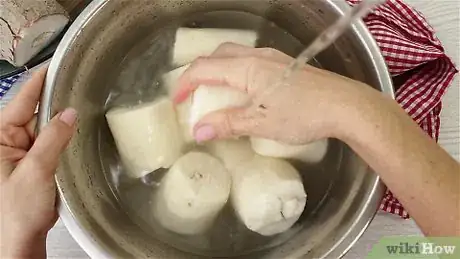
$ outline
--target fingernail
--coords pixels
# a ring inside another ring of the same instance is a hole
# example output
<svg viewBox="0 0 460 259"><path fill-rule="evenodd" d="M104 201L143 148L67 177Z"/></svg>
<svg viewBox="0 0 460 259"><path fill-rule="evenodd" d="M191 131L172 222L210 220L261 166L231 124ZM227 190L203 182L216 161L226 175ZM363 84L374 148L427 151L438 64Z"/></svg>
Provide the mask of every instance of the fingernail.
<svg viewBox="0 0 460 259"><path fill-rule="evenodd" d="M71 108L67 108L60 114L59 119L60 120L65 123L69 126L73 126L74 125L77 118L77 112L75 109Z"/></svg>
<svg viewBox="0 0 460 259"><path fill-rule="evenodd" d="M213 127L209 125L203 125L197 129L195 134L195 138L197 142L202 142L211 140L215 138L216 137L216 133Z"/></svg>

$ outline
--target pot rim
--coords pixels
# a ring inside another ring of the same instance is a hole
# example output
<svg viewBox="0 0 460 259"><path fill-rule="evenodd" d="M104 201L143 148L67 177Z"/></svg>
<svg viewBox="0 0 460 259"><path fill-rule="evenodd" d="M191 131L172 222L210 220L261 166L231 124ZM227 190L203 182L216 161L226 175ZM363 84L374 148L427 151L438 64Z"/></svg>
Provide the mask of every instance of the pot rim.
<svg viewBox="0 0 460 259"><path fill-rule="evenodd" d="M48 69L46 76L44 89L41 97L38 115L38 133L51 119L51 104L57 76L57 72L61 66L62 61L68 52L70 47L78 36L82 29L91 18L95 15L107 4L108 0L93 0L82 12L75 20L67 31L56 50ZM352 247L365 231L377 212L379 206L379 202L383 196L385 187L377 175L372 188L372 193L367 198L365 202L365 206L353 223L352 226L343 237L336 241L334 245L324 257L329 257L340 258ZM112 256L99 245L97 240L92 239L91 236L75 218L64 198L59 182L55 178L58 189L59 196L58 211L59 215L70 234L83 250L92 258L112 258ZM394 91L391 79L384 59L376 42L362 20L353 23L352 27L359 39L367 49L371 56L376 69L376 74L380 84L382 93L386 94L394 99ZM327 0L336 11L343 15L343 14L350 6L344 1ZM370 212L373 213L366 219L362 215Z"/></svg>

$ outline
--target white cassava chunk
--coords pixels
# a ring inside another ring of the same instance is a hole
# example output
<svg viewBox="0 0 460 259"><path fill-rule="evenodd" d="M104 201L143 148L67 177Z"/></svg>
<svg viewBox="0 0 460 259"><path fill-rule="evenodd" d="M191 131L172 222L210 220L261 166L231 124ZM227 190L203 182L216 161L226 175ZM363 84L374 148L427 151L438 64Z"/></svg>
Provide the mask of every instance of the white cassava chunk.
<svg viewBox="0 0 460 259"><path fill-rule="evenodd" d="M321 161L325 156L327 152L328 146L328 139L319 140L305 145L290 145L267 139L251 137L250 139L252 147L257 154L265 156L273 157L291 159L295 159L307 163L316 163Z"/></svg>
<svg viewBox="0 0 460 259"><path fill-rule="evenodd" d="M213 86L199 86L195 91L192 96L192 101L190 109L189 126L190 127L189 131L193 133L193 128L198 121L204 116L209 113L215 111L228 108L244 106L250 101L249 97L247 94L229 87Z"/></svg>
<svg viewBox="0 0 460 259"><path fill-rule="evenodd" d="M201 56L208 56L220 45L226 42L230 42L251 47L255 46L257 38L257 34L255 31L234 29L197 28L179 28L176 33L176 38L173 53L173 64L180 66L190 63L195 59Z"/></svg>
<svg viewBox="0 0 460 259"><path fill-rule="evenodd" d="M130 175L137 178L145 175L160 168L169 168L182 154L184 142L181 134L172 102L166 98L162 98L156 101L139 105L134 107L129 107L115 108L107 112L106 117L111 131L117 146L118 151Z"/></svg>
<svg viewBox="0 0 460 259"><path fill-rule="evenodd" d="M287 162L281 159L260 156L256 155L253 159L236 168L231 170L232 178L231 200L235 211L240 220L251 230L265 236L274 235L288 230L298 219L302 213L306 204L306 194L299 174L295 168Z"/></svg>
<svg viewBox="0 0 460 259"><path fill-rule="evenodd" d="M191 103L191 96L183 102L175 106L178 120L180 126L183 137L187 145L194 143L195 141L189 126L189 118ZM178 80L185 71L189 66L188 64L181 67L175 69L167 73L162 76L164 85L169 96L171 100L178 89Z"/></svg>
<svg viewBox="0 0 460 259"><path fill-rule="evenodd" d="M163 82L169 97L173 98L178 89L179 85L177 84L180 77L186 70L186 69L191 65L187 64L166 73L162 76Z"/></svg>
<svg viewBox="0 0 460 259"><path fill-rule="evenodd" d="M206 143L206 150L212 155L220 159L228 170L231 170L241 165L247 161L252 159L255 154L251 147L248 139L240 139L236 140L231 139L227 140L216 140Z"/></svg>
<svg viewBox="0 0 460 259"><path fill-rule="evenodd" d="M189 145L196 142L193 136L193 132L190 130L189 123L189 116L192 102L191 97L190 97L185 100L185 101L175 106L178 120L183 138L187 145Z"/></svg>
<svg viewBox="0 0 460 259"><path fill-rule="evenodd" d="M211 227L215 219L228 200L230 192L231 180L230 174L220 161L216 158L208 154L200 152L192 151L178 159L165 175L161 182L158 190L155 194L153 213L155 217L161 225L170 230L177 233L189 235L203 233Z"/></svg>
<svg viewBox="0 0 460 259"><path fill-rule="evenodd" d="M243 106L249 101L249 97L244 93L228 87L214 86L201 86L191 94L189 98L182 103L176 106L178 116L178 120L182 130L185 141L189 144L195 142L193 135L193 127L202 117L208 113L221 109L233 107ZM162 78L169 97L172 98L176 92L178 87L177 82L179 78L189 65L185 65L169 72L164 74Z"/></svg>
<svg viewBox="0 0 460 259"><path fill-rule="evenodd" d="M64 8L54 0L2 0L0 4L0 59L5 60L17 67L24 65L57 37L62 31L69 21L68 15Z"/></svg>

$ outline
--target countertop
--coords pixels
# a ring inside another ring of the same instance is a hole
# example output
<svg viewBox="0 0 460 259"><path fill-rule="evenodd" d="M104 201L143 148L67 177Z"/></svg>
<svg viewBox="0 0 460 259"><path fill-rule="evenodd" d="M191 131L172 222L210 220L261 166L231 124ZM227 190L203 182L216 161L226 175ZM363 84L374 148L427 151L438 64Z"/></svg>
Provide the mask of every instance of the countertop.
<svg viewBox="0 0 460 259"><path fill-rule="evenodd" d="M415 7L425 15L431 25L435 28L437 35L443 43L449 56L452 57L456 64L460 64L460 31L460 2L457 0L440 0L436 1L428 0L407 0L405 1ZM349 259L364 258L368 253L373 245L377 243L383 236L406 235L421 235L421 231L412 220L404 220L396 216L385 213L379 212L369 227L364 234L355 245L347 254L345 258ZM443 100L442 121L439 144L449 152L455 159L460 160L460 107L459 103L460 97L460 83L458 75L455 80L445 95ZM85 253L72 238L60 220L50 232L47 244L48 258L89 258ZM0 102L0 106L4 106L18 90L21 82L18 82Z"/></svg>

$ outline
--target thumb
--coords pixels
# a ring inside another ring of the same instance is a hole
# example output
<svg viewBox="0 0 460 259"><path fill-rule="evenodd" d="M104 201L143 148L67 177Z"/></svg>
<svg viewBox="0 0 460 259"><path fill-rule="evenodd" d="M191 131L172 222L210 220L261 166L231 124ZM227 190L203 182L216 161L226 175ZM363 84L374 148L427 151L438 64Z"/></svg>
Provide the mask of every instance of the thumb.
<svg viewBox="0 0 460 259"><path fill-rule="evenodd" d="M231 108L229 109L225 109L213 112L206 115L194 126L194 138L198 143L216 139L222 139L241 136L250 134L255 121L249 114L249 110L246 108Z"/></svg>
<svg viewBox="0 0 460 259"><path fill-rule="evenodd" d="M70 140L74 130L74 125L76 121L77 112L73 108L69 108L58 114L45 126L36 139L35 142L23 160L16 169L18 174L27 174L19 177L33 178L37 177L46 179L54 175L56 169L58 164L60 154L65 150Z"/></svg>

